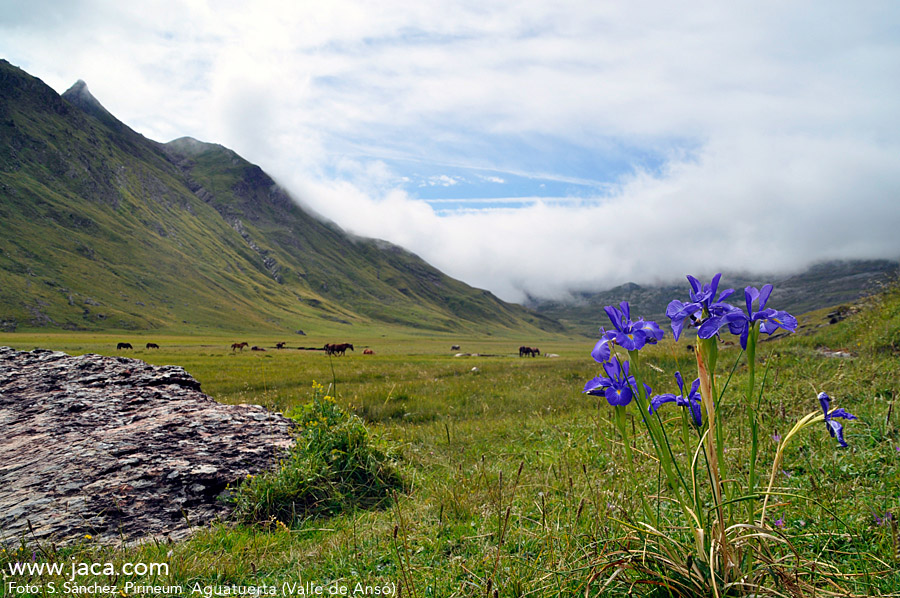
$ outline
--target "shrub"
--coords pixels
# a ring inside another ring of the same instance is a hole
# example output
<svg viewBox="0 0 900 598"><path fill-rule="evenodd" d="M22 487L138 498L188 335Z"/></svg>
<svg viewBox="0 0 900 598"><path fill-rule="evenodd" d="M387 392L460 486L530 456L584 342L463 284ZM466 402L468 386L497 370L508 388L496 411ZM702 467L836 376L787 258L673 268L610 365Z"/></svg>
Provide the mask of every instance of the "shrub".
<svg viewBox="0 0 900 598"><path fill-rule="evenodd" d="M403 489L403 481L397 470L395 456L372 438L361 419L345 412L324 391L324 387L313 382L313 401L287 414L298 423L295 442L276 470L247 478L231 497L238 521L250 523L278 521L291 525L310 518L332 516L352 508L375 508L388 504L392 493Z"/></svg>

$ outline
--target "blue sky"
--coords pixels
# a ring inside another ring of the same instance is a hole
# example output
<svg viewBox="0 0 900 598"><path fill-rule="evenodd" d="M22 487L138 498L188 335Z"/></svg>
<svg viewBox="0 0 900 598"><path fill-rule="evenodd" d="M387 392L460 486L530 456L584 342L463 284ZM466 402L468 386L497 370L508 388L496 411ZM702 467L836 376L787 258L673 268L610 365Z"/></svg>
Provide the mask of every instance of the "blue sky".
<svg viewBox="0 0 900 598"><path fill-rule="evenodd" d="M129 3L100 0L0 2L0 55L62 92L80 78L112 113L145 136L162 142L186 135L228 146L267 171L306 207L356 234L386 239L409 249L449 274L514 302L527 296L564 297L569 291L606 288L626 282L653 283L729 269L786 273L823 259L900 257L900 203L900 5L892 1L849 3L843 1L691 3L522 0L476 3L463 0L424 0L420 2L151 0Z"/></svg>

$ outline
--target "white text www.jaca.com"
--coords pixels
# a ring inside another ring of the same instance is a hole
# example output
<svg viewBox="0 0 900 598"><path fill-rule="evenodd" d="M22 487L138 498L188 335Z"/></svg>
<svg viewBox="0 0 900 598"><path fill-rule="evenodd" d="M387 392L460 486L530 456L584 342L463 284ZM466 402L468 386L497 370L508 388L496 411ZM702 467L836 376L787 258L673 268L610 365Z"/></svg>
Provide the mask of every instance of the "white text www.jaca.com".
<svg viewBox="0 0 900 598"><path fill-rule="evenodd" d="M169 572L168 563L123 563L117 568L113 563L81 562L72 561L71 563L58 562L54 563L38 562L12 562L8 564L9 573L14 576L36 577L49 576L61 576L66 575L70 581L77 577L96 576L167 576Z"/></svg>

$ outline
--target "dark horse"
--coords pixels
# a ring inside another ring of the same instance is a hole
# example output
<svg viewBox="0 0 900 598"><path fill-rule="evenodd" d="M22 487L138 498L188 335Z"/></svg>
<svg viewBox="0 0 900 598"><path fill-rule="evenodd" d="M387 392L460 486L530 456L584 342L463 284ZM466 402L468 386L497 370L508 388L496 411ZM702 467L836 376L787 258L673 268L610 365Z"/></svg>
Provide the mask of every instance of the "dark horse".
<svg viewBox="0 0 900 598"><path fill-rule="evenodd" d="M343 356L348 348L352 351L354 350L353 344L347 343L342 343L340 344L326 344L324 348L327 355L339 355Z"/></svg>
<svg viewBox="0 0 900 598"><path fill-rule="evenodd" d="M117 344L117 350L129 349L133 349L132 345L129 343L125 342L121 342Z"/></svg>
<svg viewBox="0 0 900 598"><path fill-rule="evenodd" d="M536 355L540 355L540 350L535 347L521 346L519 349L519 356L521 357L527 355L533 357Z"/></svg>
<svg viewBox="0 0 900 598"><path fill-rule="evenodd" d="M158 349L160 348L158 344L152 342L148 342L146 345L146 349Z"/></svg>

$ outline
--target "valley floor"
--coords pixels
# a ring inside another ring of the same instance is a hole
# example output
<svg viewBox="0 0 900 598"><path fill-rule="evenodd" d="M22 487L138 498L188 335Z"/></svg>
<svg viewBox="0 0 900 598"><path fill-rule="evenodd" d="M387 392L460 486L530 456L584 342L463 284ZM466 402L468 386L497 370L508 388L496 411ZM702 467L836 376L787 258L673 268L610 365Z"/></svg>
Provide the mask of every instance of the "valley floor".
<svg viewBox="0 0 900 598"><path fill-rule="evenodd" d="M395 449L408 490L380 509L350 511L329 518L245 525L226 522L197 531L191 540L178 543L148 542L128 547L100 546L87 537L70 546L36 546L26 537L0 557L5 582L43 587L66 576L10 574L13 564L26 561L112 563L118 573L124 563L166 563L167 572L144 575L76 574L78 583L110 583L125 596L125 582L171 587L271 587L284 596L300 586L362 588L408 596L554 596L626 594L630 589L652 596L655 582L645 585L630 572L616 573L627 548L644 537L642 502L666 490L640 422L629 414L636 456L633 468L627 464L609 404L581 393L586 381L600 373L590 355L592 339L552 337L537 339L386 337L324 339L154 336L146 333L109 335L16 333L0 335L0 345L122 355L158 364L180 364L201 382L203 390L221 402L259 404L284 413L311 400L314 382L325 386L341 408L362 418L376 439ZM766 558L785 566L815 560L822 566L804 582L819 586L822 593L843 588L855 595L900 593L898 538L900 463L899 407L894 405L900 378L900 302L897 291L873 301L864 311L840 323L759 345L760 374L766 381L759 408L759 462L766 481L780 440L800 417L820 409L815 393L824 389L859 420L843 423L849 448L839 449L823 424L804 430L791 444L773 478L780 494L768 504L773 539L765 549ZM733 479L743 478L750 444L741 397L746 371L739 345L720 350L720 377L734 372L721 408L730 447L724 459ZM645 380L656 392L675 392L674 371L692 380L697 365L685 339L675 344L671 335L644 353ZM668 501L650 501L675 555L679 545L698 562L679 512ZM341 357L297 347L320 347L326 342L353 342L354 350ZM784 595L797 595L790 580L774 577L766 582ZM518 357L519 345L539 346L542 357ZM243 340L266 351L233 351L230 344ZM680 442L674 405L669 412L673 443ZM136 348L116 352L116 343L128 341ZM736 519L746 503L731 506ZM679 458L688 458L686 448L678 444ZM159 344L161 349L145 349L147 341Z"/></svg>

